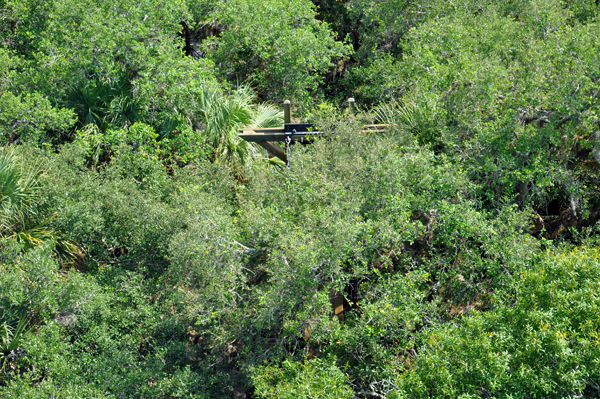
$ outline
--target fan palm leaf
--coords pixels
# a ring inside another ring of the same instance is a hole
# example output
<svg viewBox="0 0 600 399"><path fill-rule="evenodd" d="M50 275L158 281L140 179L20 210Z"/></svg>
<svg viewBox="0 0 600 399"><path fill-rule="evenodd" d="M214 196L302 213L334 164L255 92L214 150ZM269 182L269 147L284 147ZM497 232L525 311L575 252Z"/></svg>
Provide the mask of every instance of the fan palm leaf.
<svg viewBox="0 0 600 399"><path fill-rule="evenodd" d="M82 125L95 124L99 126L103 123L103 116L106 112L106 108L97 92L94 88L88 86L86 87L75 87L70 90L67 95L67 106L73 109L78 116Z"/></svg>
<svg viewBox="0 0 600 399"><path fill-rule="evenodd" d="M67 95L67 106L73 109L76 113L82 126L93 124L97 125L100 129L104 129L108 124L116 125L121 127L133 124L138 119L141 112L141 106L139 100L135 98L133 90L133 85L127 77L121 77L111 82L95 79L85 83L81 86L77 86L70 89Z"/></svg>
<svg viewBox="0 0 600 399"><path fill-rule="evenodd" d="M24 228L28 220L35 217L37 213L36 205L40 192L40 183L39 179L43 175L42 171L35 167L22 171L18 164L14 150L10 149L2 149L0 152L0 236L2 236Z"/></svg>
<svg viewBox="0 0 600 399"><path fill-rule="evenodd" d="M260 128L264 128L277 127L283 125L283 112L279 108L272 105L264 103L257 106L255 115L252 123L252 127Z"/></svg>
<svg viewBox="0 0 600 399"><path fill-rule="evenodd" d="M57 255L65 262L70 262L82 256L81 252L76 244L66 238L59 232L51 228L49 222L53 215L48 216L47 210L40 206L41 198L41 178L45 175L41 167L33 166L23 167L14 149L0 148L0 238L15 240L21 243L25 249L47 242L55 242Z"/></svg>
<svg viewBox="0 0 600 399"><path fill-rule="evenodd" d="M255 144L246 142L238 137L238 130L245 127L272 127L282 124L283 114L273 106L264 104L255 105L256 97L252 89L246 86L242 86L230 95L225 96L214 90L205 90L198 99L199 107L199 113L205 125L205 132L212 147L215 161L228 164L236 168L249 162L260 154L260 150Z"/></svg>

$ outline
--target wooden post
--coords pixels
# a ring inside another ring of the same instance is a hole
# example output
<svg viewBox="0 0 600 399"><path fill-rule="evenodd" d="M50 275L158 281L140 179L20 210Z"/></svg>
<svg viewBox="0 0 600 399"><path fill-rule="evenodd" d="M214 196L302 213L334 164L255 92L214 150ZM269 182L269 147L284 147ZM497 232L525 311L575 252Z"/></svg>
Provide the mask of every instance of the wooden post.
<svg viewBox="0 0 600 399"><path fill-rule="evenodd" d="M329 293L329 300L332 306L333 312L333 316L336 316L340 322L344 322L344 303L345 299L343 295L332 288Z"/></svg>
<svg viewBox="0 0 600 399"><path fill-rule="evenodd" d="M257 142L257 143L268 151L270 155L274 156L278 158L284 162L287 162L287 156L285 152L279 147L274 145L270 142L266 141L261 141L263 142Z"/></svg>
<svg viewBox="0 0 600 399"><path fill-rule="evenodd" d="M284 122L287 123L291 123L291 105L289 100L285 100L284 103Z"/></svg>
<svg viewBox="0 0 600 399"><path fill-rule="evenodd" d="M353 113L356 111L355 99L353 98L348 98L347 103L348 101L350 111Z"/></svg>

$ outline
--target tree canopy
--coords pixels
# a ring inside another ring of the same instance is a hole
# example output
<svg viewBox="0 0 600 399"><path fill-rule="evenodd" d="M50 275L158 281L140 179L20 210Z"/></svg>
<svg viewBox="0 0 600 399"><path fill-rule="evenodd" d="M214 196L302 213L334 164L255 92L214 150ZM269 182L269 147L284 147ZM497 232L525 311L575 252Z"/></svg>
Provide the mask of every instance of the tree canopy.
<svg viewBox="0 0 600 399"><path fill-rule="evenodd" d="M0 0L0 396L20 398L416 398L595 398L600 392L599 290L600 260L600 7L597 2L580 0L469 0L461 2L434 0L167 0ZM294 122L310 122L323 134L308 145L276 143L288 156L289 166L238 136L239 129L282 126L281 102L291 99ZM364 125L386 124L384 131L364 129Z"/></svg>

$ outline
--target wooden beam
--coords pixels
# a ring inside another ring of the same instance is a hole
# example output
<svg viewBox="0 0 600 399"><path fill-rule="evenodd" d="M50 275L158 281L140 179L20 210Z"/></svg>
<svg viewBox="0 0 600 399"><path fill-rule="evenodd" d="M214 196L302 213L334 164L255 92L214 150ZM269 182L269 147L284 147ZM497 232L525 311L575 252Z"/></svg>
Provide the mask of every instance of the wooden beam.
<svg viewBox="0 0 600 399"><path fill-rule="evenodd" d="M287 163L287 157L284 151L279 147L275 145L268 141L261 141L256 143L260 145L260 146L266 149L271 155L275 156L284 162Z"/></svg>
<svg viewBox="0 0 600 399"><path fill-rule="evenodd" d="M364 125L363 127L363 131L382 131L387 129L390 125L388 124L372 124L368 125Z"/></svg>
<svg viewBox="0 0 600 399"><path fill-rule="evenodd" d="M312 136L321 134L321 132L308 132L296 133L292 135L285 133L284 128L264 128L262 129L242 129L241 133L239 133L239 137L249 142L254 142L258 143L266 141L286 141L287 137L294 141L301 141L304 139L308 139Z"/></svg>
<svg viewBox="0 0 600 399"><path fill-rule="evenodd" d="M249 142L277 141L281 140L281 137L285 136L284 127L280 128L274 128L252 129L244 129L239 133L239 137ZM285 138L282 139L285 140Z"/></svg>

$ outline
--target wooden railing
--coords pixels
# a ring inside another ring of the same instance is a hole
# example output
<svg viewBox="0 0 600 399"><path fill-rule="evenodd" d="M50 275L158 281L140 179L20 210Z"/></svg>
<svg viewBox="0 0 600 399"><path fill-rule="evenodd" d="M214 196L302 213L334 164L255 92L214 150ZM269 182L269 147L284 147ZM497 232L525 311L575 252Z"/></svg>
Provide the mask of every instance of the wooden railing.
<svg viewBox="0 0 600 399"><path fill-rule="evenodd" d="M295 142L309 143L313 137L326 133L318 131L312 129L312 124L300 123L291 123L291 105L289 100L284 101L284 126L273 128L248 128L240 129L239 137L249 142L257 143L267 150L273 156L275 156L285 162L287 162L287 157L282 148L272 143L278 141L290 143ZM381 132L386 130L390 126L386 124L373 124L369 125L364 125L362 131L365 132ZM351 110L354 110L354 99L348 99Z"/></svg>

